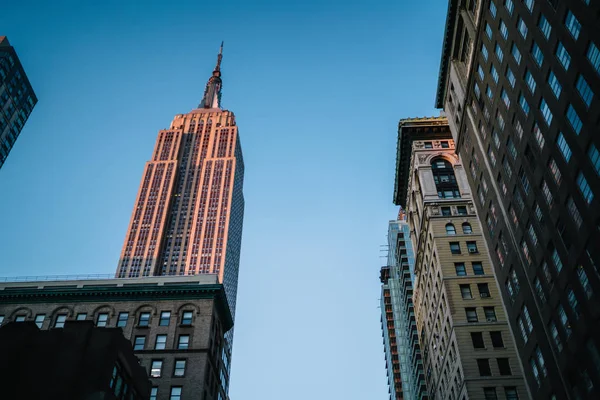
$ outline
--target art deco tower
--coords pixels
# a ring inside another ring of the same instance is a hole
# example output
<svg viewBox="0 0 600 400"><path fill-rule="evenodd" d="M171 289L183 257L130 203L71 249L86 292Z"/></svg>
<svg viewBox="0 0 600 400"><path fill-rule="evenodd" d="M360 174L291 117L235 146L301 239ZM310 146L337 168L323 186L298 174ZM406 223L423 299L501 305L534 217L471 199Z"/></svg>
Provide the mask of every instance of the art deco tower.
<svg viewBox="0 0 600 400"><path fill-rule="evenodd" d="M146 163L116 273L118 278L172 275L216 274L225 287L232 315L235 310L244 206L243 189L244 165L234 113L221 108L221 72L222 44L216 66L206 86L202 100L197 109L175 116L169 129L159 131L158 136L151 160Z"/></svg>

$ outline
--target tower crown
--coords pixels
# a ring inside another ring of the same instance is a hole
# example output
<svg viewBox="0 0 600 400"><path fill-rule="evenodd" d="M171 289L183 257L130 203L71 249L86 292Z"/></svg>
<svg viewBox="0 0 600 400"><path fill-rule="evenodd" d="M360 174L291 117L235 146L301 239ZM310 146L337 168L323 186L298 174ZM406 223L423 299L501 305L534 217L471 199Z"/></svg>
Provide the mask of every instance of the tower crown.
<svg viewBox="0 0 600 400"><path fill-rule="evenodd" d="M220 48L217 58L217 63L214 70L212 75L209 79L206 85L203 97L198 107L199 108L220 108L222 83L220 67L222 59L223 45L222 41Z"/></svg>

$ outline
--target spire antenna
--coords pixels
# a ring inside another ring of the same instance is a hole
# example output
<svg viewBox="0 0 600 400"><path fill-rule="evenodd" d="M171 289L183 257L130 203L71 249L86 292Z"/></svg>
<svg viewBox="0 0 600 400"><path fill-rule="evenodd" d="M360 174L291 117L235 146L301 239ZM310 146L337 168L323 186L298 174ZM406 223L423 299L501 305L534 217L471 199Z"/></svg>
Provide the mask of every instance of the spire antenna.
<svg viewBox="0 0 600 400"><path fill-rule="evenodd" d="M221 92L222 84L220 67L221 65L224 41L222 41L220 47L215 68L205 87L204 95L200 104L199 103L199 108L220 108Z"/></svg>

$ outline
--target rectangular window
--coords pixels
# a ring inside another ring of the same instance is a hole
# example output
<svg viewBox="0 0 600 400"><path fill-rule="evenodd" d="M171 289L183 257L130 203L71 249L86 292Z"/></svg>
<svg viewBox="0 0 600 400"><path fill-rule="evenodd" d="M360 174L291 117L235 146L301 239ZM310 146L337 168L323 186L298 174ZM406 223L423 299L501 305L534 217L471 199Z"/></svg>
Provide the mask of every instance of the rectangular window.
<svg viewBox="0 0 600 400"><path fill-rule="evenodd" d="M162 364L163 364L162 360L152 360L151 365L150 376L156 378L160 377L162 372Z"/></svg>
<svg viewBox="0 0 600 400"><path fill-rule="evenodd" d="M493 1L491 1L489 6L490 14L491 14L493 18L495 18L497 13L497 9L496 6Z"/></svg>
<svg viewBox="0 0 600 400"><path fill-rule="evenodd" d="M487 86L486 87L486 94L488 97L488 98L492 99L493 97L493 92L489 85Z"/></svg>
<svg viewBox="0 0 600 400"><path fill-rule="evenodd" d="M567 200L567 209L571 217L577 228L578 229L580 229L582 224L582 218L578 209L574 202L572 197L570 195Z"/></svg>
<svg viewBox="0 0 600 400"><path fill-rule="evenodd" d="M588 151L588 156L597 174L600 175L600 153L597 149L593 144L591 144Z"/></svg>
<svg viewBox="0 0 600 400"><path fill-rule="evenodd" d="M491 41L492 38L492 30L489 24L486 21L485 30L486 34Z"/></svg>
<svg viewBox="0 0 600 400"><path fill-rule="evenodd" d="M568 109L567 112L567 118L569 122L576 134L580 134L582 126L582 122L578 115L571 104L570 104Z"/></svg>
<svg viewBox="0 0 600 400"><path fill-rule="evenodd" d="M575 40L577 40L579 36L581 28L581 25L574 15L573 15L571 11L568 11L565 21L565 25Z"/></svg>
<svg viewBox="0 0 600 400"><path fill-rule="evenodd" d="M473 262L472 265L474 275L484 275L484 270L481 262Z"/></svg>
<svg viewBox="0 0 600 400"><path fill-rule="evenodd" d="M467 244L467 248L469 253L478 253L478 250L476 242L472 241L469 241L465 244Z"/></svg>
<svg viewBox="0 0 600 400"><path fill-rule="evenodd" d="M54 327L57 328L63 328L67 318L67 315L65 314L58 314L56 318Z"/></svg>
<svg viewBox="0 0 600 400"><path fill-rule="evenodd" d="M467 211L466 206L457 206L458 215L467 215Z"/></svg>
<svg viewBox="0 0 600 400"><path fill-rule="evenodd" d="M570 148L562 132L560 132L557 138L557 145L563 157L567 163L568 163L571 157L572 153Z"/></svg>
<svg viewBox="0 0 600 400"><path fill-rule="evenodd" d="M179 360L175 360L174 370L173 375L176 377L182 377L185 375L186 361L185 359L181 359Z"/></svg>
<svg viewBox="0 0 600 400"><path fill-rule="evenodd" d="M534 350L534 353L537 360L538 366L540 370L542 375L545 377L547 374L547 370L545 365L545 361L540 349L537 345Z"/></svg>
<svg viewBox="0 0 600 400"><path fill-rule="evenodd" d="M159 326L169 326L170 319L171 315L170 311L162 311L160 315Z"/></svg>
<svg viewBox="0 0 600 400"><path fill-rule="evenodd" d="M586 55L588 59L597 72L600 73L600 51L596 45L592 42L591 42L588 48L587 54Z"/></svg>
<svg viewBox="0 0 600 400"><path fill-rule="evenodd" d="M480 375L481 376L491 376L491 369L489 363L489 359L476 359Z"/></svg>
<svg viewBox="0 0 600 400"><path fill-rule="evenodd" d="M472 343L474 348L477 349L481 349L485 348L485 346L482 332L471 332Z"/></svg>
<svg viewBox="0 0 600 400"><path fill-rule="evenodd" d="M501 96L502 100L507 108L511 107L510 106L510 100L508 95L504 88L502 88L501 91Z"/></svg>
<svg viewBox="0 0 600 400"><path fill-rule="evenodd" d="M508 66L506 72L506 77L509 82L511 87L514 88L516 81L516 79L513 72L512 71Z"/></svg>
<svg viewBox="0 0 600 400"><path fill-rule="evenodd" d="M584 175L583 175L582 171L579 171L577 178L577 183L579 190L587 204L589 205L593 199L594 197L593 193Z"/></svg>
<svg viewBox="0 0 600 400"><path fill-rule="evenodd" d="M37 314L35 318L35 323L39 329L42 329L43 323L45 319L45 314Z"/></svg>
<svg viewBox="0 0 600 400"><path fill-rule="evenodd" d="M468 284L464 284L466 285L459 285L461 293L462 299L472 299L473 297L471 291L470 285Z"/></svg>
<svg viewBox="0 0 600 400"><path fill-rule="evenodd" d="M571 58L569 54L566 50L564 46L559 42L557 46L557 48L555 54L557 58L565 70L568 70L570 65Z"/></svg>
<svg viewBox="0 0 600 400"><path fill-rule="evenodd" d="M76 319L78 321L86 320L87 318L87 313L78 313Z"/></svg>
<svg viewBox="0 0 600 400"><path fill-rule="evenodd" d="M522 56L518 48L514 42L513 43L511 49L511 53L514 59L519 66L522 58Z"/></svg>
<svg viewBox="0 0 600 400"><path fill-rule="evenodd" d="M524 2L526 6L530 13L531 12L532 12L534 4L534 0L524 0Z"/></svg>
<svg viewBox="0 0 600 400"><path fill-rule="evenodd" d="M480 64L478 67L478 74L480 78L480 80L484 81L484 73L483 69Z"/></svg>
<svg viewBox="0 0 600 400"><path fill-rule="evenodd" d="M128 313L126 312L120 312L118 316L117 328L118 327L124 327L127 325L128 317Z"/></svg>
<svg viewBox="0 0 600 400"><path fill-rule="evenodd" d="M521 93L519 97L519 104L522 110L526 116L528 116L530 109L530 108L525 98L522 93Z"/></svg>
<svg viewBox="0 0 600 400"><path fill-rule="evenodd" d="M546 300L545 293L541 284L541 281L536 277L534 281L534 285L536 292L537 295L541 303L541 304L545 304Z"/></svg>
<svg viewBox="0 0 600 400"><path fill-rule="evenodd" d="M560 273L562 269L563 265L559 255L556 249L553 249L552 256L552 260L558 274L559 273Z"/></svg>
<svg viewBox="0 0 600 400"><path fill-rule="evenodd" d="M567 292L567 297L569 304L577 320L580 316L580 311L577 299L573 290L569 288Z"/></svg>
<svg viewBox="0 0 600 400"><path fill-rule="evenodd" d="M145 342L146 338L145 336L136 336L134 340L134 350L144 350L145 346Z"/></svg>
<svg viewBox="0 0 600 400"><path fill-rule="evenodd" d="M533 76L529 70L527 69L525 73L525 80L529 89L532 94L535 92L536 86L536 82Z"/></svg>
<svg viewBox="0 0 600 400"><path fill-rule="evenodd" d="M497 358L497 363L500 374L500 375L504 376L508 375L512 375L509 360L508 358Z"/></svg>
<svg viewBox="0 0 600 400"><path fill-rule="evenodd" d="M506 24L505 25L504 21L500 21L500 32L503 38L506 40L508 36L508 32Z"/></svg>
<svg viewBox="0 0 600 400"><path fill-rule="evenodd" d="M467 275L465 265L464 263L455 263L455 267L456 275L459 276L465 276Z"/></svg>
<svg viewBox="0 0 600 400"><path fill-rule="evenodd" d="M466 315L467 321L468 322L472 323L473 322L478 322L478 316L476 310L476 308L472 307L474 308L465 308Z"/></svg>
<svg viewBox="0 0 600 400"><path fill-rule="evenodd" d="M495 309L494 307L483 307L485 316L487 322L496 322L497 320Z"/></svg>
<svg viewBox="0 0 600 400"><path fill-rule="evenodd" d="M481 52L486 62L487 62L488 58L488 51L486 46L482 42Z"/></svg>
<svg viewBox="0 0 600 400"><path fill-rule="evenodd" d="M524 39L526 39L528 32L528 28L527 26L521 17L518 18L517 27L521 35Z"/></svg>
<svg viewBox="0 0 600 400"><path fill-rule="evenodd" d="M548 126L550 126L552 121L553 117L552 113L549 107L543 98L542 97L540 104L540 110L542 113L543 118L547 125Z"/></svg>
<svg viewBox="0 0 600 400"><path fill-rule="evenodd" d="M491 331L490 334L491 341L494 348L504 348L503 338L502 335L501 331Z"/></svg>
<svg viewBox="0 0 600 400"><path fill-rule="evenodd" d="M4 315L0 315L0 324L1 326L3 322L5 318L5 317Z"/></svg>
<svg viewBox="0 0 600 400"><path fill-rule="evenodd" d="M150 313L148 312L143 312L139 314L138 326L141 327L145 327L149 326L150 317Z"/></svg>
<svg viewBox="0 0 600 400"><path fill-rule="evenodd" d="M97 317L96 326L101 327L106 327L108 323L108 313L99 313Z"/></svg>
<svg viewBox="0 0 600 400"><path fill-rule="evenodd" d="M560 184L562 179L562 175L558 166L553 158L550 158L548 166L550 170L552 176L554 180L558 187Z"/></svg>
<svg viewBox="0 0 600 400"><path fill-rule="evenodd" d="M557 328L554 322L549 323L549 328L555 347L557 348L558 352L561 352L563 348L562 342Z"/></svg>
<svg viewBox="0 0 600 400"><path fill-rule="evenodd" d="M503 60L503 52L501 48L497 42L495 48L495 53L499 61L502 62Z"/></svg>
<svg viewBox="0 0 600 400"><path fill-rule="evenodd" d="M577 273L579 281L586 295L586 298L589 299L593 296L593 290L583 266L581 265L577 267Z"/></svg>
<svg viewBox="0 0 600 400"><path fill-rule="evenodd" d="M166 348L167 335L158 335L156 336L155 349L158 350L162 350Z"/></svg>
<svg viewBox="0 0 600 400"><path fill-rule="evenodd" d="M580 74L577 80L576 87L578 92L586 106L589 108L590 105L593 98L593 93L590 87L587 82L583 77L581 74Z"/></svg>
<svg viewBox="0 0 600 400"><path fill-rule="evenodd" d="M494 65L492 64L490 71L491 74L493 79L494 79L495 83L498 83L499 77L499 75Z"/></svg>
<svg viewBox="0 0 600 400"><path fill-rule="evenodd" d="M532 56L538 67L542 66L544 56L543 53L537 44L534 42L532 46L531 53Z"/></svg>
<svg viewBox="0 0 600 400"><path fill-rule="evenodd" d="M505 2L504 4L506 9L511 16L512 16L514 8L514 5L512 0L505 0Z"/></svg>
<svg viewBox="0 0 600 400"><path fill-rule="evenodd" d="M567 337L567 338L570 337L571 333L571 326L565 311L563 307L559 304L557 308L561 324L562 324L564 330Z"/></svg>
<svg viewBox="0 0 600 400"><path fill-rule="evenodd" d="M483 388L484 394L484 400L498 400L496 389L493 387L485 387Z"/></svg>
<svg viewBox="0 0 600 400"><path fill-rule="evenodd" d="M541 381L539 372L536 364L534 358L530 358L529 362L532 372L537 384L537 386L540 386L541 385Z"/></svg>
<svg viewBox="0 0 600 400"><path fill-rule="evenodd" d="M536 143L541 151L543 148L545 144L545 140L540 128L538 124L534 122L533 132L535 140L536 138Z"/></svg>
<svg viewBox="0 0 600 400"><path fill-rule="evenodd" d="M490 293L488 284L486 283L478 283L477 285L479 293L481 298L488 298L490 297Z"/></svg>
<svg viewBox="0 0 600 400"><path fill-rule="evenodd" d="M538 26L540 30L546 39L550 39L549 38L551 31L551 26L546 18L545 18L543 14L540 14L540 17L538 21Z"/></svg>
<svg viewBox="0 0 600 400"><path fill-rule="evenodd" d="M151 389L150 400L156 400L157 398L158 391L158 387L152 387Z"/></svg>
<svg viewBox="0 0 600 400"><path fill-rule="evenodd" d="M182 387L178 386L172 386L171 389L169 400L181 400L182 398Z"/></svg>
<svg viewBox="0 0 600 400"><path fill-rule="evenodd" d="M548 83L553 93L557 99L559 98L562 91L562 86L555 75L551 70L548 76Z"/></svg>
<svg viewBox="0 0 600 400"><path fill-rule="evenodd" d="M461 254L461 251L459 242L450 242L450 249L452 254Z"/></svg>
<svg viewBox="0 0 600 400"><path fill-rule="evenodd" d="M179 338L178 345L178 349L188 349L189 347L189 342L190 336L188 335L180 335Z"/></svg>

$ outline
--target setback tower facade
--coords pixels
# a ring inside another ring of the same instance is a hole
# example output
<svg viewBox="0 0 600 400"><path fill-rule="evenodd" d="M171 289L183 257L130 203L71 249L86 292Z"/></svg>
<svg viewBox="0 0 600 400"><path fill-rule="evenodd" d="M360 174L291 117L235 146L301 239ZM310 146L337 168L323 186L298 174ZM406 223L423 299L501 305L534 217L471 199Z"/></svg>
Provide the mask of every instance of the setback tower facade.
<svg viewBox="0 0 600 400"><path fill-rule="evenodd" d="M479 215L485 221L483 234L490 250L495 271L503 289L502 294L532 394L537 398L600 399L600 252L600 138L598 134L600 117L600 5L597 1L469 0L449 1L436 104L447 113L457 151L467 169L467 177Z"/></svg>

